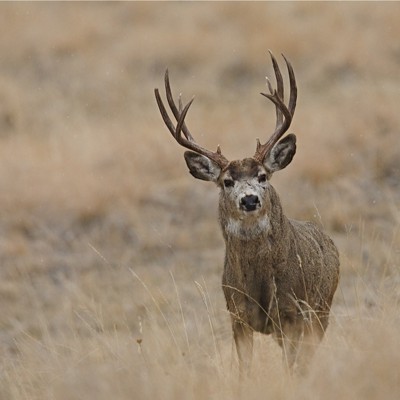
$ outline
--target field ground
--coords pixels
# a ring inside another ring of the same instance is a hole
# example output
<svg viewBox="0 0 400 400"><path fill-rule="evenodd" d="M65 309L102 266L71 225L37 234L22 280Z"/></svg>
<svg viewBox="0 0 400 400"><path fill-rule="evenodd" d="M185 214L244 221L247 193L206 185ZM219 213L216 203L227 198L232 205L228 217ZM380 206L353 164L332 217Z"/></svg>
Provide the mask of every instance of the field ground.
<svg viewBox="0 0 400 400"><path fill-rule="evenodd" d="M285 399L399 399L400 390L400 148L399 143L400 105L400 3L132 3L1 3L0 8L0 378L0 399L206 399L257 399L261 396ZM298 109L291 128L298 136L298 151L291 166L272 178L289 217L317 221L334 239L341 253L341 283L334 301L330 328L305 377L292 379L284 374L279 350L271 338L257 336L253 376L238 385L236 358L220 283L223 259L223 243L216 218L217 194L213 185L193 180L187 172L181 150L164 127L155 104L153 88L163 86L163 72L168 65L175 93L182 90L184 99L197 95L187 120L198 142L213 149L220 142L225 154L232 159L253 155L256 137L266 138L274 125L274 109L258 93L264 90L264 76L272 73L267 49L286 55L294 65L299 87Z"/></svg>

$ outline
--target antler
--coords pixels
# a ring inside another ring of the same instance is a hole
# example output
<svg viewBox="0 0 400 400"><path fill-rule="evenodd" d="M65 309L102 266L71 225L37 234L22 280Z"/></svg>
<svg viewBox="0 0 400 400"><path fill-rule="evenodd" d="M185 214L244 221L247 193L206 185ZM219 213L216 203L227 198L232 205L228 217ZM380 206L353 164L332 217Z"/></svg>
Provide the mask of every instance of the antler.
<svg viewBox="0 0 400 400"><path fill-rule="evenodd" d="M155 96L162 117L164 122L174 138L180 145L197 153L205 156L216 163L222 170L227 166L229 162L222 154L219 145L216 152L212 152L198 145L185 124L185 117L194 99L193 97L183 108L180 94L179 99L179 109L176 105L173 99L169 79L168 68L165 73L165 87L167 100L171 110L177 122L176 128L174 125L167 112L160 96L158 89L155 89Z"/></svg>
<svg viewBox="0 0 400 400"><path fill-rule="evenodd" d="M277 85L277 89L273 89L272 85L267 77L267 83L270 94L262 93L261 94L266 97L274 103L276 108L276 124L275 131L271 136L266 143L261 145L259 139L257 139L257 146L254 158L262 163L266 155L267 155L278 141L289 128L296 108L297 93L297 89L295 77L293 69L290 63L282 53L282 55L287 66L289 76L290 88L290 97L288 106L285 105L284 100L284 89L283 80L277 61L271 52L269 52L271 57L276 78Z"/></svg>

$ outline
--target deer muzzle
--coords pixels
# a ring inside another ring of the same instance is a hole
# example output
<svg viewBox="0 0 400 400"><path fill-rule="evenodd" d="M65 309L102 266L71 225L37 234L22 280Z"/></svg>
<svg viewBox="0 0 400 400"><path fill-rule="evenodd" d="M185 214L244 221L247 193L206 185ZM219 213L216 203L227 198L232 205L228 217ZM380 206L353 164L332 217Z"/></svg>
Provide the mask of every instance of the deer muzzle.
<svg viewBox="0 0 400 400"><path fill-rule="evenodd" d="M254 211L261 206L260 201L257 195L244 195L240 200L240 209L244 211L249 212Z"/></svg>

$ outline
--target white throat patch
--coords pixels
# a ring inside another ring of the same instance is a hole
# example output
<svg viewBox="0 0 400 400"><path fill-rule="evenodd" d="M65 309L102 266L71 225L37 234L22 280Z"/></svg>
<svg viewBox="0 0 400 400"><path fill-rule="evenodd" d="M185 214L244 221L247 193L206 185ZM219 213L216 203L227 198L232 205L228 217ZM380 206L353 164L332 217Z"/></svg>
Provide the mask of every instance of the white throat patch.
<svg viewBox="0 0 400 400"><path fill-rule="evenodd" d="M250 240L268 231L270 226L269 219L266 217L262 217L264 218L258 219L253 218L237 219L229 218L225 227L227 234L236 237L247 240Z"/></svg>

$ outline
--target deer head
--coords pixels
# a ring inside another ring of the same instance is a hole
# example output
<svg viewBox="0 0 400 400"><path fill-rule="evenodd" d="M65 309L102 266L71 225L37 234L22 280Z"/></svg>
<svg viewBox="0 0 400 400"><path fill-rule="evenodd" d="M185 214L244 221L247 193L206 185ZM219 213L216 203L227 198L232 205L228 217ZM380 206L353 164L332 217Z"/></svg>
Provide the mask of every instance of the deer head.
<svg viewBox="0 0 400 400"><path fill-rule="evenodd" d="M255 153L252 157L234 161L230 161L223 155L218 145L216 152L210 151L198 145L189 131L185 123L185 118L192 103L193 99L183 107L180 95L177 107L171 92L168 69L165 74L165 80L166 98L173 115L176 120L176 127L171 120L161 99L158 89L155 89L155 95L160 112L165 123L175 140L182 146L190 150L185 152L184 157L190 172L197 179L214 182L220 188L223 201L221 206L225 208L230 216L242 219L246 217L257 216L261 213L267 213L270 206L270 199L266 194L270 186L269 181L273 173L286 167L291 161L296 151L296 138L294 134L290 134L282 138L290 126L296 106L297 90L293 69L289 61L283 55L288 71L290 86L290 95L287 107L284 101L284 87L282 75L275 57L270 53L278 88L274 89L267 77L267 86L270 93L260 93L274 103L276 110L276 125L275 130L268 140L262 145L258 139Z"/></svg>

